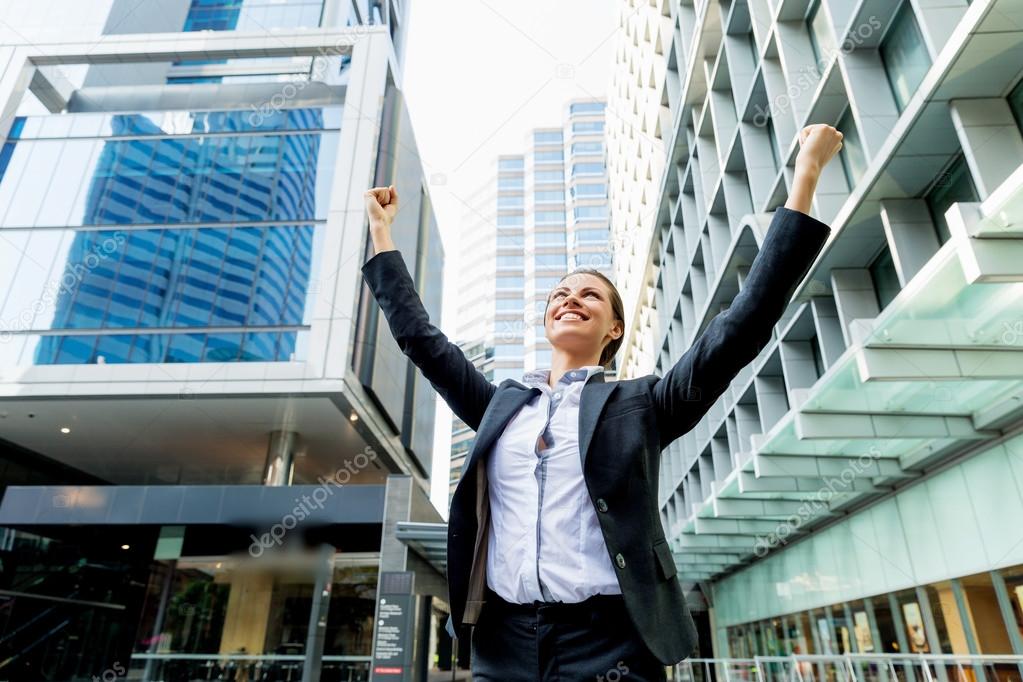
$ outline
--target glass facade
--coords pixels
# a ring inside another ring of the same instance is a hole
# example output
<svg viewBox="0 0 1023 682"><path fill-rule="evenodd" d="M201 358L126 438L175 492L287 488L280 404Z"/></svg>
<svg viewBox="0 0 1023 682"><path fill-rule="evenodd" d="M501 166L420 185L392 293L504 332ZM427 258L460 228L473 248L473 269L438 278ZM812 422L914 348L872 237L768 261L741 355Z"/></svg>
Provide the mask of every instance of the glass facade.
<svg viewBox="0 0 1023 682"><path fill-rule="evenodd" d="M820 0L815 0L808 14L807 24L814 54L816 67L819 73L823 75L825 69L836 52L836 48L834 36L827 14Z"/></svg>
<svg viewBox="0 0 1023 682"><path fill-rule="evenodd" d="M271 28L319 28L323 7L323 0L192 0L183 31L192 31L215 30L265 31Z"/></svg>
<svg viewBox="0 0 1023 682"><path fill-rule="evenodd" d="M939 241L943 244L950 239L950 233L945 215L946 211L956 202L974 202L979 201L979 196L975 187L964 156L960 154L939 176L925 197Z"/></svg>
<svg viewBox="0 0 1023 682"><path fill-rule="evenodd" d="M319 251L339 132L340 108L285 110L256 122L242 111L185 112L109 115L78 114L17 120L6 143L0 172L0 275L5 290L0 319L13 340L1 350L3 364L247 361L285 361L296 358L308 327L310 286L317 280Z"/></svg>
<svg viewBox="0 0 1023 682"><path fill-rule="evenodd" d="M931 62L910 2L904 0L880 46L879 50L898 109L903 111L925 76L930 66Z"/></svg>
<svg viewBox="0 0 1023 682"><path fill-rule="evenodd" d="M853 189L867 168L867 161L859 135L859 132L854 119L851 107L847 107L844 114L835 127L843 133L842 148L839 153L850 192Z"/></svg>

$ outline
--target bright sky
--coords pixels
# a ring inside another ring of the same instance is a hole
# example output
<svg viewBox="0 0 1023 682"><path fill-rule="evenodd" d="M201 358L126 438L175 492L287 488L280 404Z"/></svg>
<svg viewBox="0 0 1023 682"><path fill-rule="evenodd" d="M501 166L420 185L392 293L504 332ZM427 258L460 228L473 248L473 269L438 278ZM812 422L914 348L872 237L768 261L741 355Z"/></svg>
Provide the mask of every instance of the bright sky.
<svg viewBox="0 0 1023 682"><path fill-rule="evenodd" d="M444 243L446 256L443 314L438 326L454 340L458 256L455 235L464 209L462 202L479 184L496 154L524 152L526 136L531 128L561 124L564 102L574 97L607 97L620 0L419 0L412 3L403 85ZM451 414L445 403L438 401L431 499L446 518Z"/></svg>

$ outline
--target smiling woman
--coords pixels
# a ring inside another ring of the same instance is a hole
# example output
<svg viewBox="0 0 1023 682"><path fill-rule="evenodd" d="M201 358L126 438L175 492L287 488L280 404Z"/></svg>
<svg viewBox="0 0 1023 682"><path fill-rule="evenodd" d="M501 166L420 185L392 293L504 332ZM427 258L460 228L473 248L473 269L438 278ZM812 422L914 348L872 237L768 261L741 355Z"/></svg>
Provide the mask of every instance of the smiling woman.
<svg viewBox="0 0 1023 682"><path fill-rule="evenodd" d="M555 282L545 306L543 330L553 349L548 368L524 372L521 382L508 378L495 387L429 319L403 258L391 241L390 225L399 208L395 186L374 188L364 193L375 254L361 268L398 344L462 421L477 433L451 501L447 544L450 632L470 636L474 682L609 679L611 671L636 681L665 681L665 667L692 655L698 637L658 513L660 453L702 419L735 377L766 345L792 294L825 243L831 229L807 214L821 169L841 149L841 132L820 124L802 130L791 194L774 217L732 305L709 322L688 351L664 375L605 382L604 373L622 342L626 315L616 287L595 269L577 269Z"/></svg>

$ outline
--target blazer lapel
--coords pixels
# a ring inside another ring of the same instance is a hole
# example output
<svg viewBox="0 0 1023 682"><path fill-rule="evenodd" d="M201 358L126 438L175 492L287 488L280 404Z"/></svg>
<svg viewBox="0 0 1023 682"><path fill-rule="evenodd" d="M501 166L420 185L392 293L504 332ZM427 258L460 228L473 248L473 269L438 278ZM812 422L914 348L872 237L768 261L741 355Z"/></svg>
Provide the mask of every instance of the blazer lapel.
<svg viewBox="0 0 1023 682"><path fill-rule="evenodd" d="M618 382L604 382L603 373L598 372L588 380L581 393L579 412L579 446L582 468L585 475L585 466L588 453L599 416L605 404L618 385Z"/></svg>
<svg viewBox="0 0 1023 682"><path fill-rule="evenodd" d="M504 389L497 392L485 413L479 428L476 433L474 443L461 472L463 477L475 464L483 452L487 451L517 411L533 397L541 393L540 388L528 388L512 380Z"/></svg>

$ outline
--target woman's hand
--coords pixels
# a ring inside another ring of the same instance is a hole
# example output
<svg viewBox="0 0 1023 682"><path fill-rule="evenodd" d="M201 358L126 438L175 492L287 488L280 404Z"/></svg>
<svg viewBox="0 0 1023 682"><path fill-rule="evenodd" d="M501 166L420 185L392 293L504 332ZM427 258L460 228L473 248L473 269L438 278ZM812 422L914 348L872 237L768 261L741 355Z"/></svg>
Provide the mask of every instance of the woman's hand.
<svg viewBox="0 0 1023 682"><path fill-rule="evenodd" d="M824 124L815 124L803 128L799 134L800 150L797 155L792 189L784 207L809 215L813 196L821 171L842 147L843 134L832 126Z"/></svg>
<svg viewBox="0 0 1023 682"><path fill-rule="evenodd" d="M398 195L394 184L387 187L377 187L367 190L364 194L367 212L369 219L371 237L373 241L375 253L396 249L391 239L391 225L398 210Z"/></svg>
<svg viewBox="0 0 1023 682"><path fill-rule="evenodd" d="M815 124L803 128L799 134L800 150L797 155L796 162L796 171L797 175L801 172L819 175L824 166L829 162L842 147L843 134L834 127L824 124Z"/></svg>

